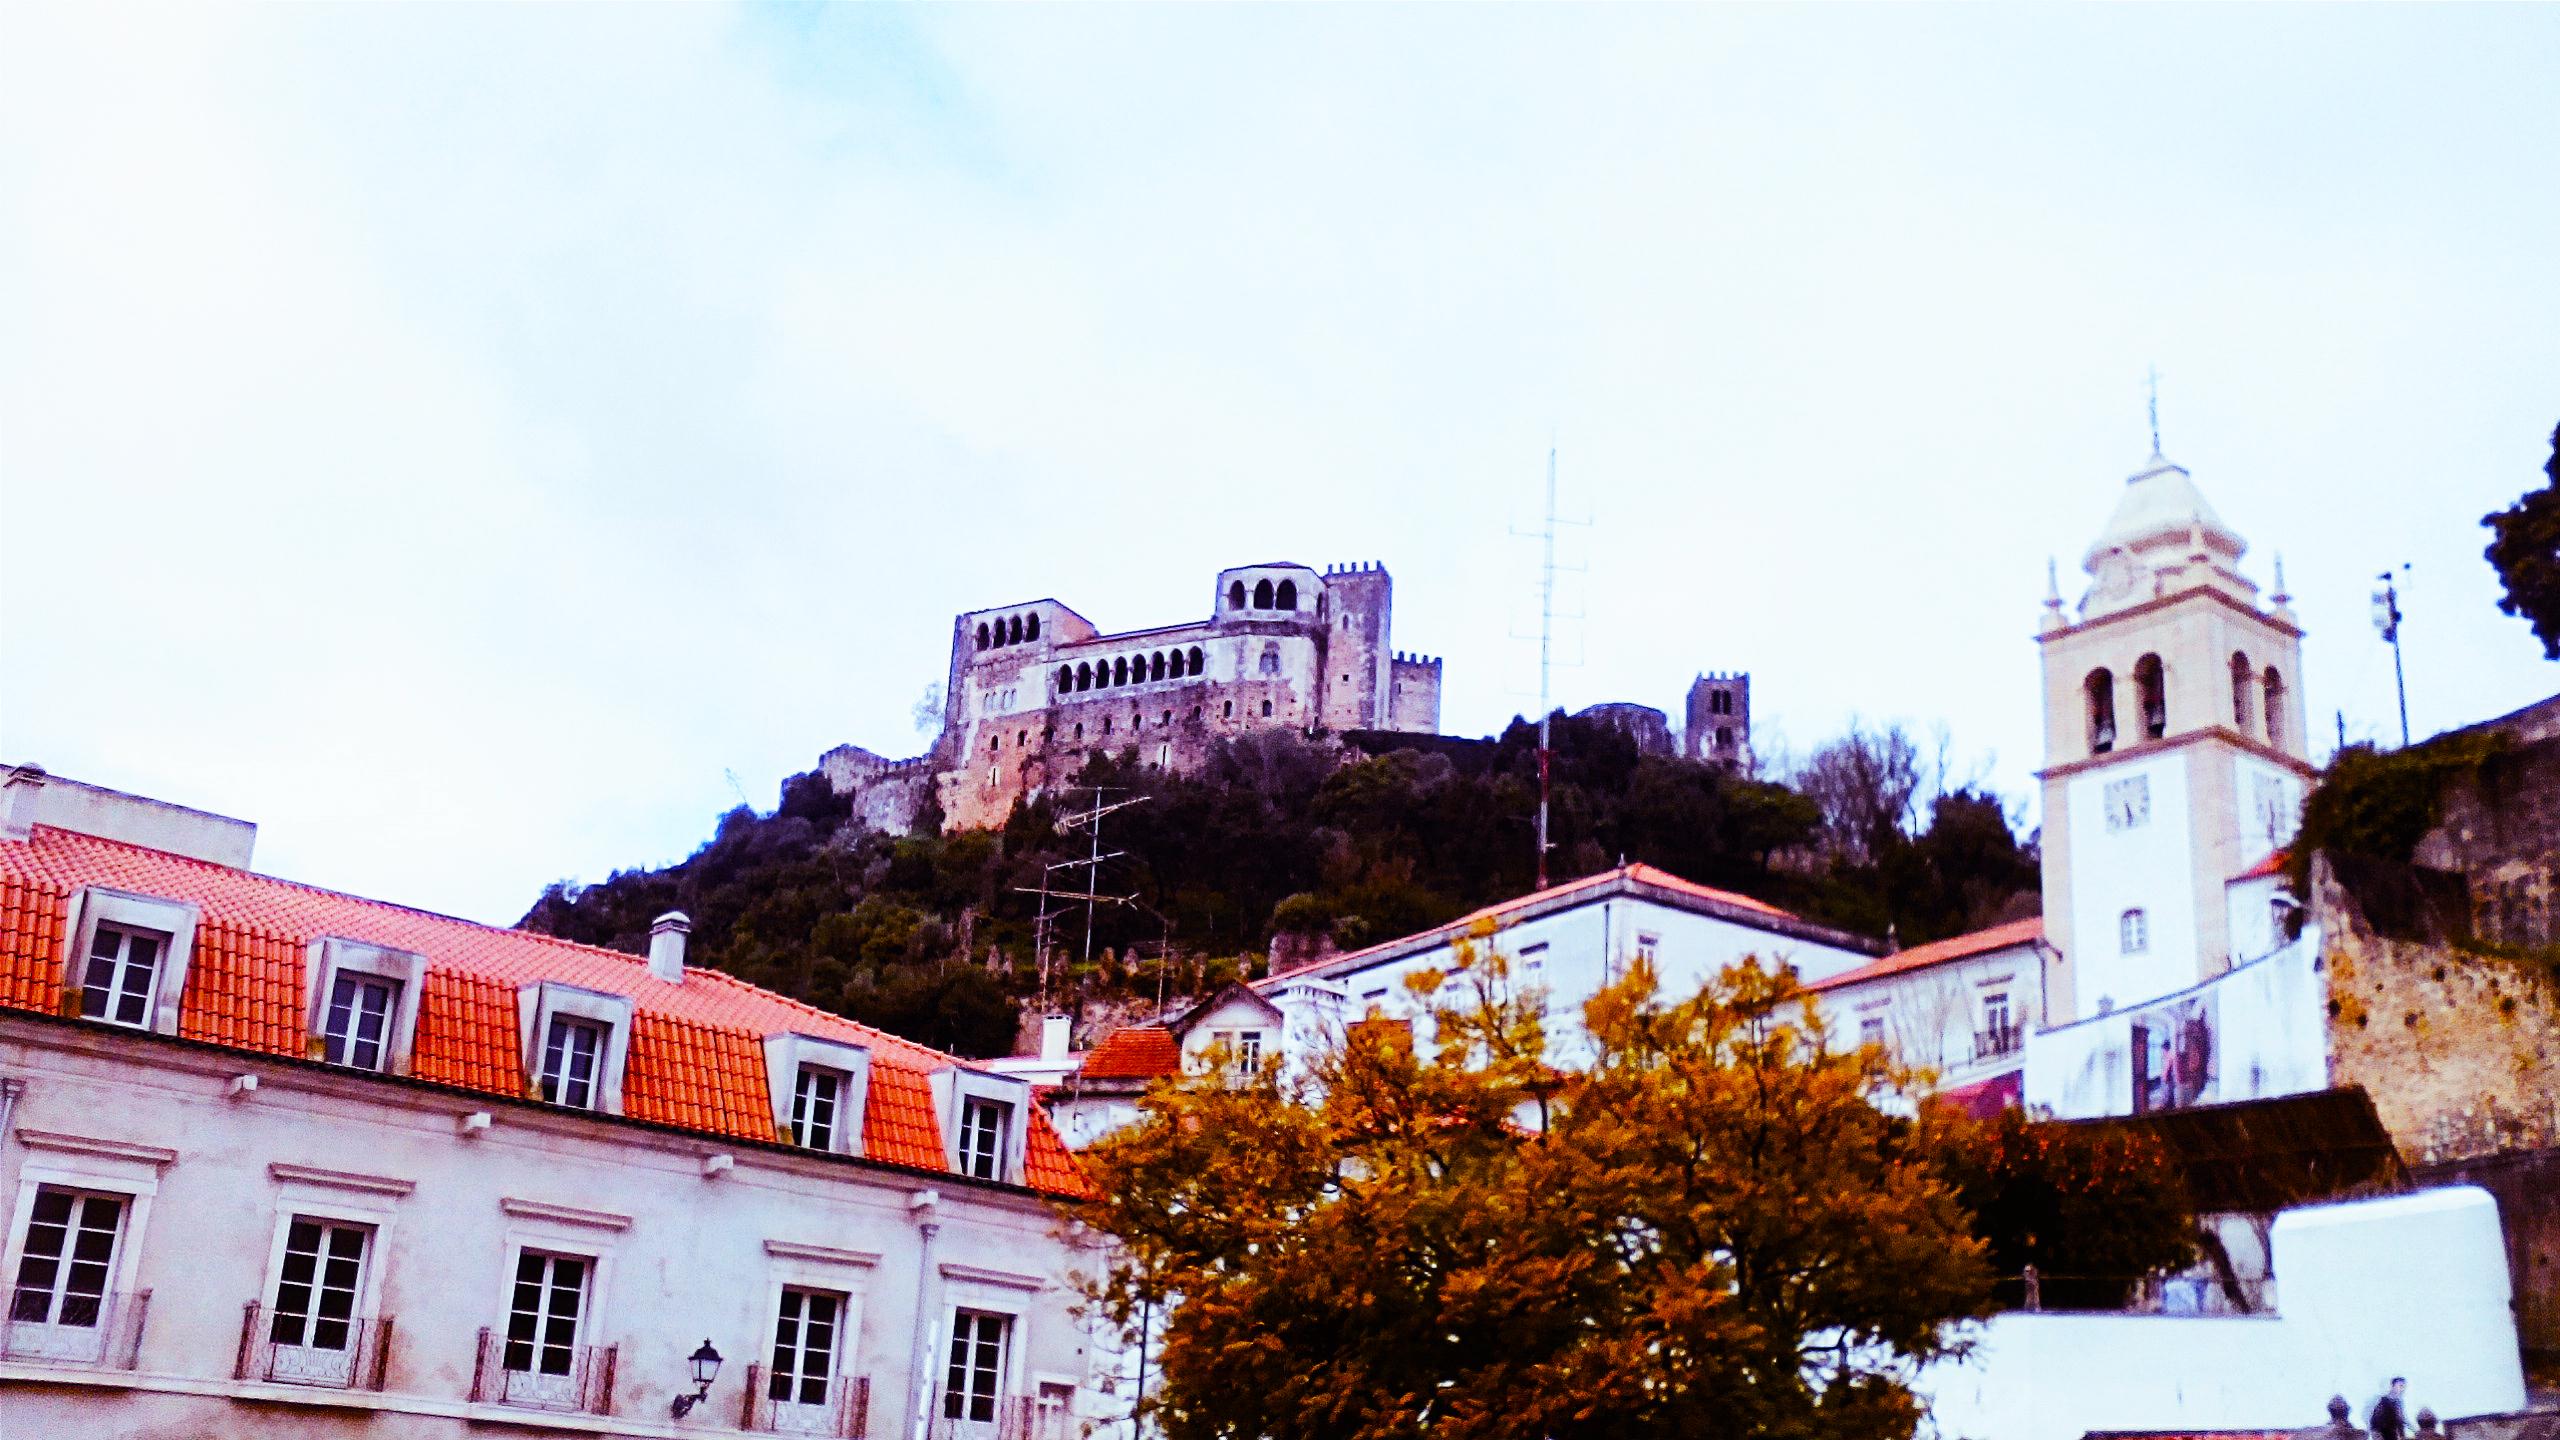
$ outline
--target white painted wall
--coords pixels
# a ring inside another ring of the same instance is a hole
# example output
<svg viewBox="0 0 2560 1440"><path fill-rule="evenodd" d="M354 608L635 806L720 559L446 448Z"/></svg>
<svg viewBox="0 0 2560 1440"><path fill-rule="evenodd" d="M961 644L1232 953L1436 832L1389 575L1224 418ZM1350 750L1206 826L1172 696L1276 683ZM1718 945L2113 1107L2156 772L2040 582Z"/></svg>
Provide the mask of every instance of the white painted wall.
<svg viewBox="0 0 2560 1440"><path fill-rule="evenodd" d="M2279 902L2287 898L2284 877L2276 874L2232 881L2226 886L2225 896L2231 964L2241 965L2269 954L2286 944L2279 915Z"/></svg>
<svg viewBox="0 0 2560 1440"><path fill-rule="evenodd" d="M1985 998L1995 994L2007 996L2010 1023L2025 1032L2042 1022L2042 963L2037 947L2029 943L1820 992L1820 1005L1837 1041L1857 1043L1864 1018L1880 1019L1890 1051L1901 1063L1936 1070L1942 1081L1965 1083L1973 1074L2019 1064L2019 1053L1977 1058L1976 1040L1985 1027Z"/></svg>
<svg viewBox="0 0 2560 1440"><path fill-rule="evenodd" d="M2391 1375L2408 1377L2410 1412L2424 1405L2447 1417L2516 1410L2525 1402L2505 1251L2494 1201L2485 1191L2465 1185L2364 1202L2291 1210L2278 1218L2273 1234L2278 1313L2271 1318L2010 1314L1983 1326L1973 1355L1924 1370L1918 1386L1933 1408L1929 1431L1945 1440L2074 1440L2090 1431L2307 1427L2321 1423L2329 1396L2345 1393L2360 1420Z"/></svg>
<svg viewBox="0 0 2560 1440"><path fill-rule="evenodd" d="M13 1214L0 1261L13 1275L35 1186L44 1182L123 1191L148 1199L129 1212L115 1289L153 1291L137 1367L110 1390L65 1384L42 1367L0 1360L0 1435L97 1437L245 1434L463 1436L526 1424L526 1412L468 1401L479 1328L504 1327L515 1246L533 1244L597 1257L585 1342L621 1346L610 1434L672 1437L735 1424L748 1365L770 1361L779 1286L810 1284L852 1297L840 1373L871 1378L870 1435L904 1437L921 1311L926 1385L939 1385L955 1305L1017 1315L1005 1393L1032 1395L1043 1382L1077 1387L1087 1417L1126 1416L1126 1404L1088 1387L1095 1323L1079 1315L1071 1272L1099 1265L1098 1237L1070 1238L1053 1208L1031 1194L612 1120L0 1013L0 1077L25 1083L0 1140L0 1218ZM232 1380L246 1302L273 1299L279 1226L299 1213L355 1218L378 1228L363 1314L397 1317L385 1392L327 1393ZM686 1356L708 1336L727 1359L707 1406L682 1426L669 1423L669 1401L686 1383ZM483 1131L457 1125L475 1111L493 1117ZM258 1088L234 1095L231 1081L254 1075Z"/></svg>
<svg viewBox="0 0 2560 1440"><path fill-rule="evenodd" d="M2291 842L2299 824L2304 788L2301 776L2246 753L2233 754L2235 807L2240 833L2236 869L2245 870Z"/></svg>
<svg viewBox="0 0 2560 1440"><path fill-rule="evenodd" d="M2073 992L2079 1016L2096 1015L2109 1005L2120 1009L2188 986L2202 973L2196 953L2195 862L2186 751L2181 748L2075 775L2067 784L2073 953L2065 958L2074 968ZM2108 827L2105 799L2109 785L2138 776L2149 784L2149 816L2144 822L2122 830ZM2125 910L2140 907L2148 919L2148 948L2142 954L2126 955L2120 951L2120 918Z"/></svg>
<svg viewBox="0 0 2560 1440"><path fill-rule="evenodd" d="M2023 1096L2030 1110L2063 1119L2133 1114L2132 1027L2141 1023L2158 1035L2183 1022L2199 1001L2214 1028L2212 1081L2189 1104L2220 1103L2326 1089L2328 1082L2325 976L2316 926L2280 951L2150 1004L2028 1034Z"/></svg>
<svg viewBox="0 0 2560 1440"><path fill-rule="evenodd" d="M1478 945L1505 956L1514 984L1545 989L1550 1050L1561 1063L1582 1052L1587 1040L1581 1021L1581 1007L1602 988L1622 976L1641 951L1650 954L1666 995L1692 993L1710 978L1746 956L1796 967L1803 980L1819 980L1871 961L1874 957L1631 896L1614 896L1508 924ZM1455 961L1455 946L1444 944L1327 978L1344 991L1351 1020L1370 1014L1417 1020L1417 1039L1427 1037L1427 1015L1405 986L1405 977L1423 969L1445 969Z"/></svg>

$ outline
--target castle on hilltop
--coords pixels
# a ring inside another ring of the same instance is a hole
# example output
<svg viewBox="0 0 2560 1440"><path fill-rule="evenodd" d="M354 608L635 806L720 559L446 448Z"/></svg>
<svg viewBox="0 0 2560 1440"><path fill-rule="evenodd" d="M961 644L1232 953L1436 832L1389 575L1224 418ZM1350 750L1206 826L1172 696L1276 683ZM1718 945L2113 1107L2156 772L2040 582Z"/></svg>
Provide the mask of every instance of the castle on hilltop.
<svg viewBox="0 0 2560 1440"><path fill-rule="evenodd" d="M951 828L1000 825L1016 801L1068 780L1093 756L1134 751L1143 762L1178 772L1197 768L1217 740L1262 730L1438 732L1442 660L1391 648L1392 579L1381 563L1366 562L1317 570L1293 562L1252 565L1218 572L1206 619L1106 635L1075 610L1052 598L964 613L955 618L940 733L926 755L894 761L848 743L825 753L819 766L837 793L853 796L855 816L878 829L909 829L932 799Z"/></svg>

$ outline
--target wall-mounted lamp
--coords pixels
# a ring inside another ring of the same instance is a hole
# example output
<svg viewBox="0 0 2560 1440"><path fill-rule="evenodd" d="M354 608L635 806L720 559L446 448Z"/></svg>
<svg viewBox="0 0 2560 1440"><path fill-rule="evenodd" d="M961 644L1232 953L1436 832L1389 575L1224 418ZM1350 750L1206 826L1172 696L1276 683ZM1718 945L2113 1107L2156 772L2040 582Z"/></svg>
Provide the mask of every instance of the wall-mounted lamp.
<svg viewBox="0 0 2560 1440"><path fill-rule="evenodd" d="M683 1418L696 1406L708 1398L709 1390L724 1359L707 1337L702 1345L688 1359L692 1377L698 1387L694 1394L678 1394L671 1402L671 1416Z"/></svg>

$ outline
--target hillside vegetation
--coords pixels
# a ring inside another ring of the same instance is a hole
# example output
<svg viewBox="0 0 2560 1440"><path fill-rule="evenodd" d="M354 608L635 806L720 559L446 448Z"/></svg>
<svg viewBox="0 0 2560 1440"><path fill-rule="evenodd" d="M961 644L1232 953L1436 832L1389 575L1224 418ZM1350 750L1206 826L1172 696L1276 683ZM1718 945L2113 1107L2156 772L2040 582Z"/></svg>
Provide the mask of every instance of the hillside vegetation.
<svg viewBox="0 0 2560 1440"><path fill-rule="evenodd" d="M1106 819L1101 892L1135 898L1097 913L1088 964L1082 908L1055 903L1047 967L1033 952L1039 888L1049 865L1086 854L1086 836L1060 830L1055 796L1018 808L1000 830L885 835L851 825L848 805L815 773L793 777L771 815L738 807L695 854L670 868L618 872L599 884L549 886L520 923L526 928L639 953L656 914L681 909L693 918L693 959L787 994L966 1056L1007 1054L1025 1007L1180 996L1259 967L1275 934L1350 948L1412 932L1533 888L1536 793L1535 727L1517 720L1498 740L1364 739L1376 755L1279 732L1228 741L1199 776L1169 776L1124 758L1092 764L1064 799L1081 807L1097 786L1147 799ZM1900 730L1856 731L1816 751L1791 785L1739 776L1702 763L1638 755L1631 740L1608 726L1560 717L1555 726L1552 878L1561 880L1638 860L1848 929L1914 944L2031 911L2036 863L1994 797L1968 788L1933 794L1917 749ZM1060 870L1052 888L1080 889L1082 871Z"/></svg>

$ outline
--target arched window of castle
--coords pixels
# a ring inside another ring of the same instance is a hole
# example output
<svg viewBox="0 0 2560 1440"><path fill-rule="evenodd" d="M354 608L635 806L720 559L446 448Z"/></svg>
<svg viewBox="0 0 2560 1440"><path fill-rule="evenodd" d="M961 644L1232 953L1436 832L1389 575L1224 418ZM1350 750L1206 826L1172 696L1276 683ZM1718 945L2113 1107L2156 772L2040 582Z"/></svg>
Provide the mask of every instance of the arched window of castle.
<svg viewBox="0 0 2560 1440"><path fill-rule="evenodd" d="M1259 668L1262 675L1276 676L1281 673L1280 652L1276 642L1266 642L1261 653Z"/></svg>
<svg viewBox="0 0 2560 1440"><path fill-rule="evenodd" d="M1074 671L1069 667L1062 666L1057 674L1056 689L1059 694L1067 693L1075 688L1074 679Z"/></svg>
<svg viewBox="0 0 2560 1440"><path fill-rule="evenodd" d="M2285 686L2276 667L2268 666L2263 675L2263 711L2266 737L2271 744L2281 745L2283 741L2285 717L2284 707Z"/></svg>
<svg viewBox="0 0 2560 1440"><path fill-rule="evenodd" d="M1039 635L1039 616L1034 613L1026 617L1024 628L1025 640L1036 640Z"/></svg>
<svg viewBox="0 0 2560 1440"><path fill-rule="evenodd" d="M1000 735L990 736L990 754L1000 753L1001 743L1001 739Z"/></svg>
<svg viewBox="0 0 2560 1440"><path fill-rule="evenodd" d="M1241 580L1231 583L1228 592L1228 607L1233 610L1243 610L1246 606L1246 590Z"/></svg>
<svg viewBox="0 0 2560 1440"><path fill-rule="evenodd" d="M1091 668L1088 663L1080 662L1075 668L1073 688L1076 691L1084 691L1091 687Z"/></svg>
<svg viewBox="0 0 2560 1440"><path fill-rule="evenodd" d="M2142 908L2130 908L2121 913L2119 921L2120 954L2131 955L2146 953L2148 948L2148 935L2147 916Z"/></svg>
<svg viewBox="0 0 2560 1440"><path fill-rule="evenodd" d="M1128 663L1124 656L1113 661L1113 682L1115 686L1129 684Z"/></svg>
<svg viewBox="0 0 2560 1440"><path fill-rule="evenodd" d="M1254 588L1252 602L1254 608L1260 610L1272 609L1274 594L1272 584L1267 578L1258 582Z"/></svg>
<svg viewBox="0 0 2560 1440"><path fill-rule="evenodd" d="M1160 728L1170 728L1173 717L1171 709L1167 709L1161 713Z"/></svg>
<svg viewBox="0 0 2560 1440"><path fill-rule="evenodd" d="M1016 616L998 622L998 630L997 641L999 645L1017 643L1021 640L1020 618Z"/></svg>
<svg viewBox="0 0 2560 1440"><path fill-rule="evenodd" d="M2244 734L2249 731L2252 724L2251 692L2256 677L2246 653L2235 651L2230 660L2233 714L2236 725Z"/></svg>
<svg viewBox="0 0 2560 1440"><path fill-rule="evenodd" d="M2164 666L2157 654L2147 654L2137 662L2134 675L2145 737L2149 739L2164 738L2167 728L2167 721Z"/></svg>
<svg viewBox="0 0 2560 1440"><path fill-rule="evenodd" d="M1160 681L1166 678L1166 656L1161 652L1155 652L1150 659L1150 680Z"/></svg>
<svg viewBox="0 0 2560 1440"><path fill-rule="evenodd" d="M1295 611L1298 607L1297 589L1293 580L1283 579L1275 591L1275 608L1286 611Z"/></svg>
<svg viewBox="0 0 2560 1440"><path fill-rule="evenodd" d="M2088 725L2088 741L2091 754L2104 754L2112 751L2117 735L2114 699L2114 677L2109 669L2101 667L2091 672L2084 683Z"/></svg>
<svg viewBox="0 0 2560 1440"><path fill-rule="evenodd" d="M975 634L976 648L982 650L989 648L990 640L989 627L982 621L976 628Z"/></svg>
<svg viewBox="0 0 2560 1440"><path fill-rule="evenodd" d="M1188 651L1188 661L1186 673L1193 676L1203 674L1204 664L1203 650L1195 646Z"/></svg>
<svg viewBox="0 0 2560 1440"><path fill-rule="evenodd" d="M1719 750L1728 750L1732 748L1733 742L1733 733L1731 727L1719 726L1716 732L1716 745Z"/></svg>
<svg viewBox="0 0 2560 1440"><path fill-rule="evenodd" d="M1273 702L1267 699L1261 702L1261 714L1265 719L1273 716Z"/></svg>
<svg viewBox="0 0 2560 1440"><path fill-rule="evenodd" d="M1234 702L1230 700L1223 703L1222 719L1232 720L1234 711Z"/></svg>

